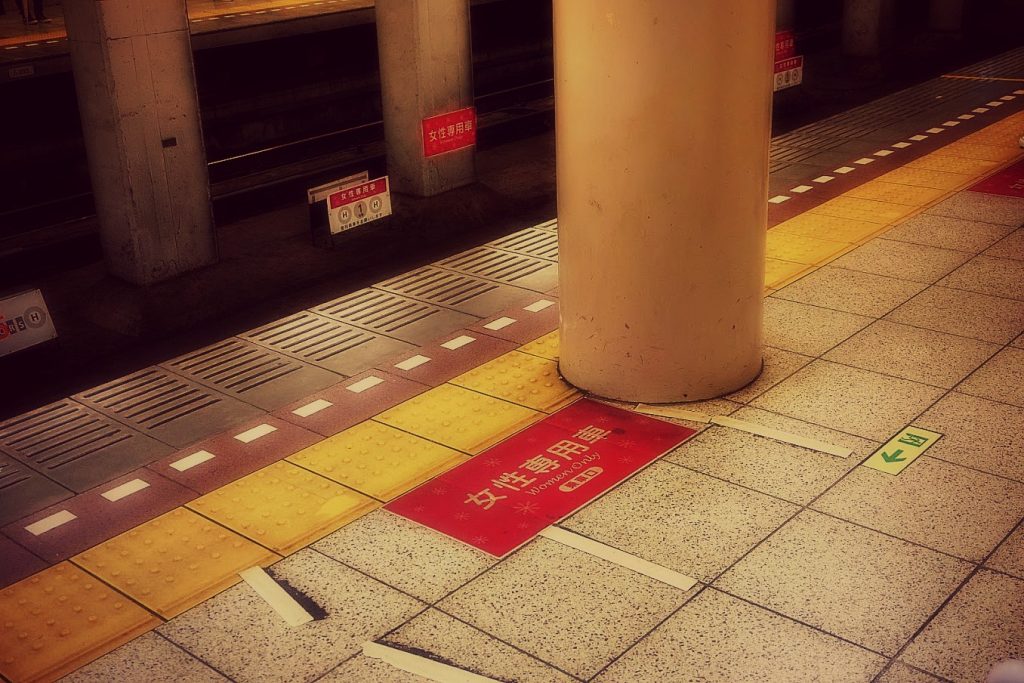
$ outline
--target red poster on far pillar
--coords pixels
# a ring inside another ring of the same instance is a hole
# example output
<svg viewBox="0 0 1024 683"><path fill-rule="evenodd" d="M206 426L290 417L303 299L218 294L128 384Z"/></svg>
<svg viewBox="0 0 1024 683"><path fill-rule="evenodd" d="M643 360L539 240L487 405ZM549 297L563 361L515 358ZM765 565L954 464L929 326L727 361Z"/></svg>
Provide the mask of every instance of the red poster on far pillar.
<svg viewBox="0 0 1024 683"><path fill-rule="evenodd" d="M692 435L694 430L589 400L583 399L388 504L385 509L463 542L496 557L502 557L660 457Z"/></svg>
<svg viewBox="0 0 1024 683"><path fill-rule="evenodd" d="M474 146L476 142L476 130L477 124L475 108L470 107L453 112L427 118L422 121L422 131L424 151L424 156L428 158L452 151Z"/></svg>

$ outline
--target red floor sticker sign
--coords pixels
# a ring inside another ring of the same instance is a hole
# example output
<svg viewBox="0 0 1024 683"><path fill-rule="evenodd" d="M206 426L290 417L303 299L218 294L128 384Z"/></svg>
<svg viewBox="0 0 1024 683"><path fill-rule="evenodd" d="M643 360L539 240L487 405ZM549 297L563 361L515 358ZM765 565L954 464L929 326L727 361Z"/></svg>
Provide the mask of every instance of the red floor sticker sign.
<svg viewBox="0 0 1024 683"><path fill-rule="evenodd" d="M589 400L583 399L388 504L385 509L463 542L496 557L502 557L644 467L694 434L690 429Z"/></svg>
<svg viewBox="0 0 1024 683"><path fill-rule="evenodd" d="M1019 162L971 187L972 191L1015 197L1024 198L1024 162Z"/></svg>

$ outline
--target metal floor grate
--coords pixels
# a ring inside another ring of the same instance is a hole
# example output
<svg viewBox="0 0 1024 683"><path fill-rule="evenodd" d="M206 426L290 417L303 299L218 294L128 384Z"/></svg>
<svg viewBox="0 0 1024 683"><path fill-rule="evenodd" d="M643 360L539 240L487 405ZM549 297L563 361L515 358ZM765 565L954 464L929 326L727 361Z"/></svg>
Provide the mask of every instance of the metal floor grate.
<svg viewBox="0 0 1024 683"><path fill-rule="evenodd" d="M378 360L401 352L412 347L405 343L367 331L309 311L302 311L294 315L284 318L242 335L246 339L279 352L344 375L353 375L368 369Z"/></svg>
<svg viewBox="0 0 1024 683"><path fill-rule="evenodd" d="M167 369L234 397L268 410L274 410L296 399L342 380L340 375L305 363L238 338L229 339L161 364Z"/></svg>
<svg viewBox="0 0 1024 683"><path fill-rule="evenodd" d="M72 400L63 400L8 420L0 425L0 443L6 451L38 471L71 488L78 490L102 483L112 478L162 457L169 451L167 447L128 428L109 417L96 412Z"/></svg>
<svg viewBox="0 0 1024 683"><path fill-rule="evenodd" d="M313 309L315 313L393 338L415 344L422 344L476 322L476 318L428 303L374 288L367 288L325 303Z"/></svg>
<svg viewBox="0 0 1024 683"><path fill-rule="evenodd" d="M228 427L240 420L259 413L259 410L182 378L160 367L150 367L79 394L75 398L118 420L174 446L183 446Z"/></svg>
<svg viewBox="0 0 1024 683"><path fill-rule="evenodd" d="M516 302L536 295L527 290L434 266L426 266L379 284L380 288L473 315L485 317L510 306Z"/></svg>
<svg viewBox="0 0 1024 683"><path fill-rule="evenodd" d="M546 291L557 285L557 266L551 261L509 251L483 246L456 255L438 262L441 267L493 281L514 285L540 292Z"/></svg>
<svg viewBox="0 0 1024 683"><path fill-rule="evenodd" d="M7 524L32 514L54 503L72 496L72 492L31 469L13 458L0 454L0 526Z"/></svg>
<svg viewBox="0 0 1024 683"><path fill-rule="evenodd" d="M516 253L557 262L558 258L558 241L557 234L550 230L533 227L522 230L501 239L493 241L489 245L496 248Z"/></svg>

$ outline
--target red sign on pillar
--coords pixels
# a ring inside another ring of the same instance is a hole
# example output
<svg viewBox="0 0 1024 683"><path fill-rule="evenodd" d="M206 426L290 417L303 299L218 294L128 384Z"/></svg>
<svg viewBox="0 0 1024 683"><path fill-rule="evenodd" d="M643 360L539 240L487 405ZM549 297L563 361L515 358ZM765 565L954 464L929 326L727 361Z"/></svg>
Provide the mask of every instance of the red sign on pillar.
<svg viewBox="0 0 1024 683"><path fill-rule="evenodd" d="M796 55L795 44L795 36L791 30L783 30L777 32L775 38L775 61L777 62L788 59Z"/></svg>
<svg viewBox="0 0 1024 683"><path fill-rule="evenodd" d="M453 112L427 118L422 121L422 131L424 151L424 156L428 158L449 152L474 146L476 142L476 132L477 124L475 108L470 107Z"/></svg>
<svg viewBox="0 0 1024 683"><path fill-rule="evenodd" d="M463 542L496 557L502 557L644 467L691 436L693 430L589 400L583 399L388 504L385 509Z"/></svg>

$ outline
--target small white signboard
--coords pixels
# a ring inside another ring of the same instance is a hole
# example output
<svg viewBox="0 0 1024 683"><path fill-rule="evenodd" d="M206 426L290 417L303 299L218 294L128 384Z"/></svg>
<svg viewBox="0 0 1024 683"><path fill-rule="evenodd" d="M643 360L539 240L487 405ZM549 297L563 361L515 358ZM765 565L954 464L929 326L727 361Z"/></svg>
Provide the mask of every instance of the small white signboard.
<svg viewBox="0 0 1024 683"><path fill-rule="evenodd" d="M392 212L388 178L386 176L341 189L327 196L330 233L335 234L389 216Z"/></svg>
<svg viewBox="0 0 1024 683"><path fill-rule="evenodd" d="M0 300L0 356L5 356L28 347L56 338L57 334L40 289L23 292Z"/></svg>

